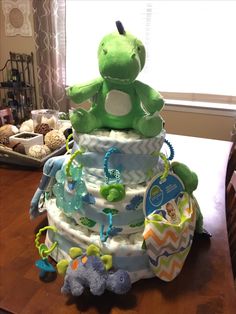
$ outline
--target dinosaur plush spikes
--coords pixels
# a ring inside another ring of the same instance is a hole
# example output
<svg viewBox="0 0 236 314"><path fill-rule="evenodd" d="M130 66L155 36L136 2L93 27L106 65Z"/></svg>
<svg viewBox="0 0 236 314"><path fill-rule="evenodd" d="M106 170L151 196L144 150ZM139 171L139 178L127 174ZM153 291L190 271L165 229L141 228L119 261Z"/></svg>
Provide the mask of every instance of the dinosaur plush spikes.
<svg viewBox="0 0 236 314"><path fill-rule="evenodd" d="M104 265L106 270L110 270L112 267L112 256L110 255L104 255L100 257L102 258L101 259Z"/></svg>
<svg viewBox="0 0 236 314"><path fill-rule="evenodd" d="M71 247L73 248L70 248L69 252L69 256L73 259L75 259L77 257L81 256L83 253L81 248L75 247Z"/></svg>
<svg viewBox="0 0 236 314"><path fill-rule="evenodd" d="M116 25L119 33L121 35L125 35L126 33L122 24L120 21L116 21Z"/></svg>
<svg viewBox="0 0 236 314"><path fill-rule="evenodd" d="M100 254L100 249L96 246L94 244L90 244L92 245L89 245L86 251L86 254L89 256L98 256L99 258Z"/></svg>
<svg viewBox="0 0 236 314"><path fill-rule="evenodd" d="M56 266L57 268L57 270L58 274L63 275L65 275L66 271L68 267L69 263L67 260L63 259L59 261Z"/></svg>

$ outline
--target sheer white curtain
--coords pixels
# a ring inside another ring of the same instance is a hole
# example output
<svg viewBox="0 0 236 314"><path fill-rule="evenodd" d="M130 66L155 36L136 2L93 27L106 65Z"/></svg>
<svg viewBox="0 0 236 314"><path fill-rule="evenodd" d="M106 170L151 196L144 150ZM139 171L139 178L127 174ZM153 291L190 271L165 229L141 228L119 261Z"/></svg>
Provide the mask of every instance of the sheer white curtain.
<svg viewBox="0 0 236 314"><path fill-rule="evenodd" d="M92 79L99 75L97 61L97 47L103 36L116 30L115 25L116 20L122 21L125 29L138 37L144 42L147 52L147 61L143 71L138 78L162 92L180 93L191 98L197 97L197 95L207 94L222 95L217 98L230 103L236 103L236 20L235 16L236 10L236 1L81 1L67 0L67 84L70 85Z"/></svg>

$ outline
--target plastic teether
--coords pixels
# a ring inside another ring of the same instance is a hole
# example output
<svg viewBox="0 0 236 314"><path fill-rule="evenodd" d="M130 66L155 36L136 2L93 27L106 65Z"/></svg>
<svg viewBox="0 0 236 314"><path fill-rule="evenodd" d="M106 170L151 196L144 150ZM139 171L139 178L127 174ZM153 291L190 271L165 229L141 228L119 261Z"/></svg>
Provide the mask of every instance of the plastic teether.
<svg viewBox="0 0 236 314"><path fill-rule="evenodd" d="M58 231L57 230L55 227L51 226L47 226L45 227L40 229L35 238L35 245L38 250L41 259L36 261L35 264L40 270L39 276L40 278L44 278L47 274L47 273L51 273L56 272L55 268L49 263L48 258L48 257L50 254L56 247L58 243L56 242L55 241L49 249L44 243L41 243L40 245L39 239L43 231L48 230L50 230L54 232L54 233Z"/></svg>
<svg viewBox="0 0 236 314"><path fill-rule="evenodd" d="M53 187L53 192L56 197L56 204L59 208L63 209L65 213L69 214L80 209L82 205L82 198L87 192L85 184L82 178L83 172L83 165L79 164L75 159L78 155L84 154L82 150L76 150L71 156L67 164L64 165L61 170L56 173L56 179L57 183Z"/></svg>

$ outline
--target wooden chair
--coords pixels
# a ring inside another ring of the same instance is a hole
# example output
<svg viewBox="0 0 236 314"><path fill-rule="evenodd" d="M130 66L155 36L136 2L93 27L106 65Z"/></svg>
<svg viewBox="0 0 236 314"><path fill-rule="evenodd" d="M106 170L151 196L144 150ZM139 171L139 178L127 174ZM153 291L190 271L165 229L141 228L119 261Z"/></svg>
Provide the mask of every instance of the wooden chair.
<svg viewBox="0 0 236 314"><path fill-rule="evenodd" d="M236 141L235 141L232 146L228 159L228 162L226 176L226 189L230 181L233 174L234 170L236 170Z"/></svg>
<svg viewBox="0 0 236 314"><path fill-rule="evenodd" d="M13 116L11 108L4 108L6 109L1 109L0 112L0 126L4 125L5 124L13 124L14 122Z"/></svg>
<svg viewBox="0 0 236 314"><path fill-rule="evenodd" d="M227 221L228 235L231 257L232 267L235 280L236 278L236 169L235 165L236 153L236 147L235 142L232 147L231 152L229 158L227 173L228 178L226 178L226 215Z"/></svg>

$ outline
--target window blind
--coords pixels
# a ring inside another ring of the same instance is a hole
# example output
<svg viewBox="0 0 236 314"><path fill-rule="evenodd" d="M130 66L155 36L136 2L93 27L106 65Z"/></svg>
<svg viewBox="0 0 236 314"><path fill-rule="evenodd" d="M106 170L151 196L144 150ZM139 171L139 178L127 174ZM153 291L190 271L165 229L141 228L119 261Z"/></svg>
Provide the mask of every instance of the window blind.
<svg viewBox="0 0 236 314"><path fill-rule="evenodd" d="M219 102L236 103L236 42L235 38L236 26L235 14L236 10L236 1L79 1L67 0L67 84L69 85L90 80L99 76L97 60L97 51L98 45L103 36L116 30L115 23L116 19L122 21L125 29L142 40L146 48L147 54L146 66L137 78L150 85L172 99L184 99Z"/></svg>

